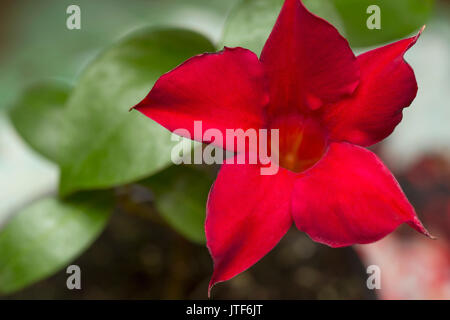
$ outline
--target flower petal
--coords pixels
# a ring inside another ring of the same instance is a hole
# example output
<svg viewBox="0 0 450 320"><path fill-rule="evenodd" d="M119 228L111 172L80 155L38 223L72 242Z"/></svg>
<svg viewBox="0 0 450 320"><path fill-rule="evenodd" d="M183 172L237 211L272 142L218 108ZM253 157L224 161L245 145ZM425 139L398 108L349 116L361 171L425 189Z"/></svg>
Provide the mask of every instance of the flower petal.
<svg viewBox="0 0 450 320"><path fill-rule="evenodd" d="M336 141L346 141L364 146L369 146L382 140L391 134L402 118L402 110L410 105L416 96L418 88L413 70L405 61L403 56L408 49L415 44L420 34L420 32L417 36L399 41L389 45L373 50L361 55L357 58L361 72L360 84L353 96L325 109L325 122L329 128L331 137Z"/></svg>
<svg viewBox="0 0 450 320"><path fill-rule="evenodd" d="M292 210L294 219L297 227L308 234L314 240L335 247L340 247L355 244L362 244L377 241L393 231L402 223L407 223L423 234L429 235L417 217L413 208L402 191L396 180L375 154L361 147L345 143L335 143L330 144L327 153L320 162L302 175L295 183L293 195Z"/></svg>
<svg viewBox="0 0 450 320"><path fill-rule="evenodd" d="M287 170L280 168L276 175L261 175L259 165L228 164L223 165L211 190L207 205L206 234L208 247L214 262L214 272L210 283L209 290L214 284L230 279L253 265L271 250L280 240L292 225L292 217L290 211L291 196L295 175Z"/></svg>
<svg viewBox="0 0 450 320"><path fill-rule="evenodd" d="M330 23L314 15L307 10L300 0L286 0L282 10L273 30L261 54L261 61L265 68L270 85L269 89L271 98L270 109L274 114L282 109L293 109L303 111L310 109L314 110L320 108L323 104L337 101L344 96L352 94L359 83L359 70L356 59L347 42Z"/></svg>
<svg viewBox="0 0 450 320"><path fill-rule="evenodd" d="M269 99L266 87L263 69L256 55L250 51L242 48L225 48L222 52L197 56L192 58L159 79L145 99L134 108L146 115L171 131L178 129L187 129L191 136L184 136L201 142L204 131L211 128L220 130L225 137L225 129L241 129L246 130L250 128L258 129L263 126L263 110ZM194 121L202 121L202 137L194 134ZM221 141L217 141L218 146L223 146Z"/></svg>

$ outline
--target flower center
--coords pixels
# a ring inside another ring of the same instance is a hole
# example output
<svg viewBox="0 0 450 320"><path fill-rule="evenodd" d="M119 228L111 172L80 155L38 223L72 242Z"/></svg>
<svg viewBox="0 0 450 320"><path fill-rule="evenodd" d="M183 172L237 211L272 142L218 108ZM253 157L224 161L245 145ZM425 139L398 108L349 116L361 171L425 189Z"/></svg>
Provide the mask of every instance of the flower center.
<svg viewBox="0 0 450 320"><path fill-rule="evenodd" d="M314 118L305 118L299 115L291 115L289 116L277 117L269 126L273 129L279 129L279 162L281 167L297 173L307 170L320 160L326 151L328 144L326 132Z"/></svg>

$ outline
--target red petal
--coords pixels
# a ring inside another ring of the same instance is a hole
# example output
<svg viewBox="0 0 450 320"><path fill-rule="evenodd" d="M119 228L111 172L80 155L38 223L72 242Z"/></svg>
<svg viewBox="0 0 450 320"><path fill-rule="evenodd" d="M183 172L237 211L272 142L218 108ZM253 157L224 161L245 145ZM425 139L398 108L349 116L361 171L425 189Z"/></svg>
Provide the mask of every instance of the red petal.
<svg viewBox="0 0 450 320"><path fill-rule="evenodd" d="M361 77L360 84L352 97L326 109L325 122L331 130L331 138L337 141L346 141L365 146L369 146L382 140L391 134L402 118L402 110L411 104L417 93L417 84L413 70L405 61L403 56L410 47L415 44L420 34L415 37L403 40L394 43L368 52L359 56L358 61L361 71Z"/></svg>
<svg viewBox="0 0 450 320"><path fill-rule="evenodd" d="M377 241L393 231L402 223L407 223L424 234L429 235L422 225L396 180L375 154L363 148L346 143L332 143L323 159L316 165L299 177L294 186L292 209L295 222L298 228L308 234L313 240L335 247L340 247L355 244L362 244Z"/></svg>
<svg viewBox="0 0 450 320"><path fill-rule="evenodd" d="M346 95L352 94L359 83L359 70L356 59L347 42L331 24L309 12L304 6L300 0L287 0L283 8L272 32L261 54L261 59L269 79L271 100L270 108L274 113L284 109L304 110L308 107L313 110L317 109L325 103L334 102Z"/></svg>
<svg viewBox="0 0 450 320"><path fill-rule="evenodd" d="M171 131L182 128L188 130L191 136L189 138L201 141L203 137L194 137L194 121L202 121L202 135L208 128L220 129L225 137L225 129L241 129L246 130L250 128L259 129L263 124L263 110L269 99L266 90L263 69L256 55L248 50L240 48L226 48L223 52L202 55L194 57L160 78L145 99L134 108L138 110Z"/></svg>
<svg viewBox="0 0 450 320"><path fill-rule="evenodd" d="M208 247L214 262L214 272L210 283L209 290L214 284L230 279L253 265L271 250L280 240L292 225L292 217L290 211L291 195L293 184L295 180L295 175L287 170L280 168L276 175L261 175L260 166L252 165L224 164L221 169L210 193L207 205L206 234Z"/></svg>

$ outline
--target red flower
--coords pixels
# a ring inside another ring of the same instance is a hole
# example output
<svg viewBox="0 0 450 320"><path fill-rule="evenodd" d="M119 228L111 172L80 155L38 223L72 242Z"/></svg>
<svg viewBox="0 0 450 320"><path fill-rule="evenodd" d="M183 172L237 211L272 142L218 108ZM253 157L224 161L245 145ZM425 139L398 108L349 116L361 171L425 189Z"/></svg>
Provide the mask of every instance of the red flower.
<svg viewBox="0 0 450 320"><path fill-rule="evenodd" d="M346 41L331 24L309 12L299 0L286 0L277 22L259 58L251 51L241 48L226 48L222 52L196 56L160 78L146 98L134 108L172 131L179 128L187 128L193 137L193 121L202 120L203 129L216 128L223 132L227 129L272 128L280 129L280 168L276 175L268 176L260 175L259 165L224 164L210 192L207 208L206 233L208 246L214 261L214 271L209 288L218 282L228 280L253 265L273 248L295 222L298 229L307 233L313 240L335 247L369 243L379 240L396 229L401 224L406 223L423 234L429 235L419 220L396 180L375 154L364 148L380 141L389 136L402 118L402 109L410 105L417 93L417 85L413 71L403 58L404 53L415 43L420 35L385 46L355 57Z"/></svg>

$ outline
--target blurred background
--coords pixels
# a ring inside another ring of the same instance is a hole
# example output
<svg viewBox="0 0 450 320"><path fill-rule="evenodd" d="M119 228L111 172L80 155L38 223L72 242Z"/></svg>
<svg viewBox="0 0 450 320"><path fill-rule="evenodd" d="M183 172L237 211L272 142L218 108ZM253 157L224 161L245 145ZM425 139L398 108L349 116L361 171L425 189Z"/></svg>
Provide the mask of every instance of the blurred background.
<svg viewBox="0 0 450 320"><path fill-rule="evenodd" d="M203 227L207 194L219 167L213 166L170 166L170 144L168 132L126 111L143 97L158 77L192 55L229 46L243 46L259 53L282 5L282 0L79 0L2 1L0 5L0 299L205 299L213 264L205 245ZM424 223L437 240L432 241L405 227L374 244L341 249L332 249L314 242L296 230L291 230L274 250L248 271L214 288L212 297L218 299L450 299L450 126L446 123L450 117L450 0L305 0L309 9L332 22L348 39L356 53L409 36L426 24L427 28L418 42L405 56L414 69L419 86L418 96L391 137L372 148L392 170ZM72 264L80 266L82 273L82 290L68 290L66 267ZM366 29L367 7L374 3L381 8L381 30ZM368 290L366 267L374 264L381 267L381 290ZM81 30L69 30L66 25L68 6L74 4L81 9Z"/></svg>

